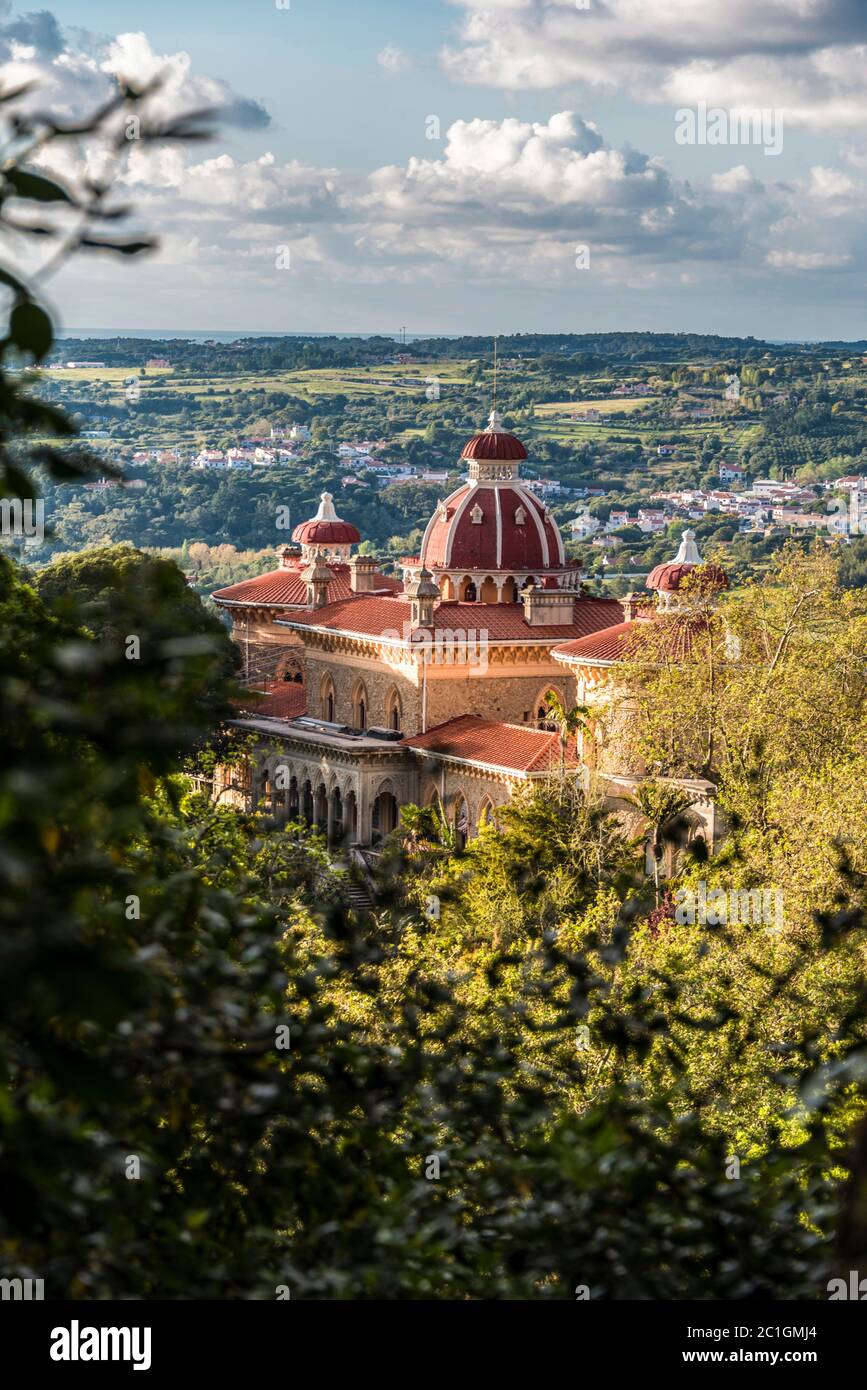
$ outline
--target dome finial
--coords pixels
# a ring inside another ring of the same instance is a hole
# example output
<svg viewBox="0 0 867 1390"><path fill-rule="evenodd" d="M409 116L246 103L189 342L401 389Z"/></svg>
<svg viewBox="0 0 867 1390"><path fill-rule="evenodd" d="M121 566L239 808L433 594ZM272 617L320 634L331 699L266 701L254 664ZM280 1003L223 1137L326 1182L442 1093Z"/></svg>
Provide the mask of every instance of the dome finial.
<svg viewBox="0 0 867 1390"><path fill-rule="evenodd" d="M678 551L672 563L685 563L697 565L701 564L701 558L695 540L695 531L688 529L683 532Z"/></svg>
<svg viewBox="0 0 867 1390"><path fill-rule="evenodd" d="M314 520L318 520L335 521L339 520L333 504L333 495L325 490L321 495L319 507Z"/></svg>

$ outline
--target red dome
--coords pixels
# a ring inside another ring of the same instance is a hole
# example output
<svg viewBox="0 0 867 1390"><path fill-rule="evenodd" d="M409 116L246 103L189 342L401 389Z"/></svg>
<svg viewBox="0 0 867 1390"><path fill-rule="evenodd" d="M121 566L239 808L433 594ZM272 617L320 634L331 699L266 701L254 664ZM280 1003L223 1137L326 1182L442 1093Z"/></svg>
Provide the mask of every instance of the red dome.
<svg viewBox="0 0 867 1390"><path fill-rule="evenodd" d="M302 544L353 544L359 542L361 538L360 532L353 524L340 520L324 520L314 519L298 525L292 533L292 539Z"/></svg>
<svg viewBox="0 0 867 1390"><path fill-rule="evenodd" d="M511 434L498 430L482 432L472 437L463 448L461 458L468 460L490 460L519 461L528 458L527 450L518 438Z"/></svg>
<svg viewBox="0 0 867 1390"><path fill-rule="evenodd" d="M353 525L339 518L334 508L332 494L323 491L320 500L320 505L315 517L297 526L292 534L292 539L306 546L351 545L359 542L361 538L359 530Z"/></svg>
<svg viewBox="0 0 867 1390"><path fill-rule="evenodd" d="M692 563L672 561L656 565L645 582L648 589L667 592L678 590L684 577L699 567L702 572L702 578L707 580L708 584L720 589L728 587L728 579L724 571L717 566L710 564L698 566Z"/></svg>
<svg viewBox="0 0 867 1390"><path fill-rule="evenodd" d="M510 571L516 575L565 567L565 554L559 529L539 499L516 480L503 485L465 484L442 503L428 525L421 549L421 563L431 569Z"/></svg>

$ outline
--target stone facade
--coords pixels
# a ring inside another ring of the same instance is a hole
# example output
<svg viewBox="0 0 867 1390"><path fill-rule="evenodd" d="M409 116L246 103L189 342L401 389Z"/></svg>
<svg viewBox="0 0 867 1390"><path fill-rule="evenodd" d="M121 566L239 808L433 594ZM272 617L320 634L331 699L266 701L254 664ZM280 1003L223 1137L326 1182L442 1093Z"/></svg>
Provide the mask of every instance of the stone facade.
<svg viewBox="0 0 867 1390"><path fill-rule="evenodd" d="M350 844L375 845L397 825L400 807L410 803L427 806L437 802L462 841L475 834L484 817L496 820L498 810L510 801L517 784L541 779L545 774L510 773L441 755L421 756L417 751L363 737L323 734L288 724L273 726L267 721L250 718L236 721L238 728L262 736L254 751L250 767L239 773L223 769L213 789L222 803L270 812L279 823L296 819L318 827L332 843L344 839Z"/></svg>
<svg viewBox="0 0 867 1390"><path fill-rule="evenodd" d="M287 675L293 679L299 675L303 681L304 665L304 647L301 640L284 627L277 626L275 620L280 614L274 611L257 612L249 608L241 612L233 613L232 637L241 651L243 677L250 685L255 686L283 678Z"/></svg>
<svg viewBox="0 0 867 1390"><path fill-rule="evenodd" d="M307 639L304 666L309 712L314 716L358 727L359 699L365 699L365 726L398 727L408 737L462 714L472 713L510 723L538 725L543 719L545 693L552 689L563 699L567 683L563 668L552 660L549 649L502 645L479 649L470 660L447 660L447 654L429 656L385 647L371 638L370 642L311 633ZM393 722L395 703L399 706L399 725Z"/></svg>
<svg viewBox="0 0 867 1390"><path fill-rule="evenodd" d="M360 701L364 701L364 723L366 727L393 727L392 716L396 702L399 715L398 727L405 733L417 730L420 717L420 693L415 665L391 665L370 651L328 651L318 646L307 650L305 679L309 713L323 719L329 718L328 695L333 692L332 720L354 727L359 727Z"/></svg>

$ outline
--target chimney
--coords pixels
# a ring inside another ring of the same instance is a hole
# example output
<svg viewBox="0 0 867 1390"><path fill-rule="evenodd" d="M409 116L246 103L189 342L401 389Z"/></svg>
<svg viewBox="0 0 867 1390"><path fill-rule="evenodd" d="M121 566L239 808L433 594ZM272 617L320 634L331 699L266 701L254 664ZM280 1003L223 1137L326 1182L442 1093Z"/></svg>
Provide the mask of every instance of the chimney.
<svg viewBox="0 0 867 1390"><path fill-rule="evenodd" d="M323 560L317 559L303 571L301 576L307 586L307 604L309 608L318 609L324 606L329 602L328 593L329 586L334 577L334 573Z"/></svg>
<svg viewBox="0 0 867 1390"><path fill-rule="evenodd" d="M407 585L404 591L411 603L411 627L415 629L421 627L428 628L432 627L435 602L441 597L439 589L433 580L431 572L423 567L419 572L416 578Z"/></svg>
<svg viewBox="0 0 867 1390"><path fill-rule="evenodd" d="M377 586L377 557L356 554L350 558L349 564L350 572L350 586L353 593L372 592Z"/></svg>
<svg viewBox="0 0 867 1390"><path fill-rule="evenodd" d="M279 568L284 569L294 568L295 563L301 554L300 549L296 547L285 546L279 553Z"/></svg>
<svg viewBox="0 0 867 1390"><path fill-rule="evenodd" d="M533 626L571 625L574 621L575 594L573 590L558 588L546 588L530 584L520 591L524 609L524 616L527 623Z"/></svg>
<svg viewBox="0 0 867 1390"><path fill-rule="evenodd" d="M647 608L647 596L639 591L633 591L626 594L620 601L624 617L624 621L631 622L642 616Z"/></svg>

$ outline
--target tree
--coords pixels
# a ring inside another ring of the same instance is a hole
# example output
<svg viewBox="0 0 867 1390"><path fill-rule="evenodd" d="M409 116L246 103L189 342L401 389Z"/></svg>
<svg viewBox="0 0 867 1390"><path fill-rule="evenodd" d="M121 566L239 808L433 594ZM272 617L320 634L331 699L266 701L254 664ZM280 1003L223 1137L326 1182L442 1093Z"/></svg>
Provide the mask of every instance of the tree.
<svg viewBox="0 0 867 1390"><path fill-rule="evenodd" d="M588 724L589 708L582 705L569 708L564 703L556 691L550 690L546 693L545 700L548 716L557 724L560 748L560 771L561 783L565 781L565 758L570 738L574 739L577 733L586 731Z"/></svg>
<svg viewBox="0 0 867 1390"><path fill-rule="evenodd" d="M232 701L239 693L231 679L241 662L240 653L217 616L207 612L172 561L137 551L128 545L103 546L59 558L35 574L33 583L50 610L70 625L88 630L128 675L122 697L127 707L164 745L168 753L186 750L198 731L233 713Z"/></svg>
<svg viewBox="0 0 867 1390"><path fill-rule="evenodd" d="M648 826L650 833L649 847L653 858L655 898L657 908L660 904L660 884L659 873L667 839L671 839L689 807L693 804L693 797L676 785L656 780L645 780L638 784L631 795L624 798L625 802L634 807Z"/></svg>

